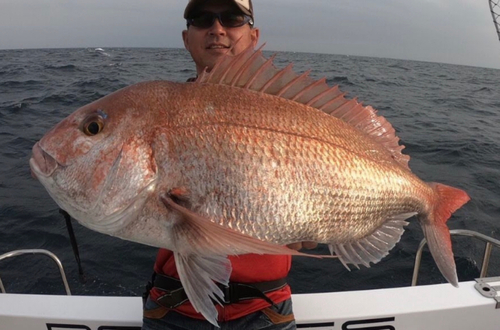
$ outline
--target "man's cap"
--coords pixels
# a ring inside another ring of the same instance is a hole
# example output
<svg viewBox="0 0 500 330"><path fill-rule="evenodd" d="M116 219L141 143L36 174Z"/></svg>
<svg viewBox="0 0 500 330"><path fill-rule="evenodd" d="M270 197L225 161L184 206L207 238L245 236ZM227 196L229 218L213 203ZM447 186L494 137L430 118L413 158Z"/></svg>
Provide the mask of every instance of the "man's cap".
<svg viewBox="0 0 500 330"><path fill-rule="evenodd" d="M254 19L253 14L253 8L251 0L228 0L228 2L233 3L245 14L249 16L253 19ZM184 12L184 18L187 19L192 11L193 11L198 7L206 3L208 1L206 0L190 0Z"/></svg>

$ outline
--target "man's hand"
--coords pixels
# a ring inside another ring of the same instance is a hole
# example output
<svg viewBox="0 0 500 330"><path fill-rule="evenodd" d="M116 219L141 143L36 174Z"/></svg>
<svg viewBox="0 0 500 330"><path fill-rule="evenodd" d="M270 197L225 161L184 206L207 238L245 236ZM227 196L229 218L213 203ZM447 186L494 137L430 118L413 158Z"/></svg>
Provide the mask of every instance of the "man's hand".
<svg viewBox="0 0 500 330"><path fill-rule="evenodd" d="M317 242L309 241L303 241L305 242L300 242L289 244L287 246L288 248L296 250L299 250L303 248L308 249L312 249L316 248L318 244Z"/></svg>

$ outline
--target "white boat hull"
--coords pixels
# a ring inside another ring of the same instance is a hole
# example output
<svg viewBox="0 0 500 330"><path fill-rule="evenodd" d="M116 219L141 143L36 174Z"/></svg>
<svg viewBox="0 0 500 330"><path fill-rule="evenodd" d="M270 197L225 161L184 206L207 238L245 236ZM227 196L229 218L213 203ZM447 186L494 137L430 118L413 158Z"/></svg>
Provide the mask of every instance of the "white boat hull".
<svg viewBox="0 0 500 330"><path fill-rule="evenodd" d="M480 294L474 287L475 282L461 282L459 289L447 284L359 291L293 295L294 311L299 329L386 330L440 330L451 329L456 330L465 329L500 330L500 309L496 309L496 301ZM0 294L0 330L20 330L41 329L53 330L74 329L97 330L140 329L142 322L142 299L137 297L68 296L12 294Z"/></svg>

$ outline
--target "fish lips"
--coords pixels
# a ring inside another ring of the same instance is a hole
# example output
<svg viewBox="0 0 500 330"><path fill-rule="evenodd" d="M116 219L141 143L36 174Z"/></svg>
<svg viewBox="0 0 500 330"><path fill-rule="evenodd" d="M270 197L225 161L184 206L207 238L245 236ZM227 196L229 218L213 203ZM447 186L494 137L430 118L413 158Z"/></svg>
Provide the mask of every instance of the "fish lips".
<svg viewBox="0 0 500 330"><path fill-rule="evenodd" d="M57 169L59 165L57 161L40 147L39 142L37 142L32 149L32 156L29 162L30 162L31 172L33 177L37 178L41 175L47 177L51 176L53 172Z"/></svg>

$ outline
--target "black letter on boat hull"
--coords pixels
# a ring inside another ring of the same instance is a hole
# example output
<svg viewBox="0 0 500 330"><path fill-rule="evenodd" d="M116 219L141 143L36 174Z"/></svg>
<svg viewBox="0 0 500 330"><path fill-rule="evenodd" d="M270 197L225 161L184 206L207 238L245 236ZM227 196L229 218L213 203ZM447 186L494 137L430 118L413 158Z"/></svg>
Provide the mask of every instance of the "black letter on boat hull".
<svg viewBox="0 0 500 330"><path fill-rule="evenodd" d="M369 319L363 320L351 321L345 322L342 326L342 330L395 330L395 327L391 325L377 325L365 327L351 327L349 326L363 325L367 325L375 323L389 322L393 322L395 319L394 317L390 317L388 318Z"/></svg>

